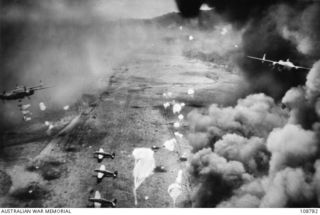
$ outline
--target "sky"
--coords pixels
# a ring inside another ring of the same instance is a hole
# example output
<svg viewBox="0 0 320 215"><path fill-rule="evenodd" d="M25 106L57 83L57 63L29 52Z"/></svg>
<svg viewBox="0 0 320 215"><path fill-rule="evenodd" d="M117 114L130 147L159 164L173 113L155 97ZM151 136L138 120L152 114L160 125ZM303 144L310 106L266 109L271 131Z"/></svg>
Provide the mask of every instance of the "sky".
<svg viewBox="0 0 320 215"><path fill-rule="evenodd" d="M177 11L176 6L174 0L98 0L95 2L94 9L100 14L104 14L107 16L118 18L151 18L165 14L170 12Z"/></svg>
<svg viewBox="0 0 320 215"><path fill-rule="evenodd" d="M34 20L53 19L57 20L58 19L70 18L97 17L107 19L125 19L129 18L142 19L147 19L162 15L170 12L177 11L174 0L92 0L88 1L84 0L28 0L23 1L21 0L12 1L0 0L2 7L0 18L9 19L22 19L29 18Z"/></svg>

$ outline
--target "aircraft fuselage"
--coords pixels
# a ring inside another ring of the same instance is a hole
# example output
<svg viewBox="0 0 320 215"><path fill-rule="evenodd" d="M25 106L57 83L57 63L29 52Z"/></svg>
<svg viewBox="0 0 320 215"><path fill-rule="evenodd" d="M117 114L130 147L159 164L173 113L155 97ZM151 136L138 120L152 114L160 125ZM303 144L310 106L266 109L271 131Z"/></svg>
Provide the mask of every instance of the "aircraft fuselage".
<svg viewBox="0 0 320 215"><path fill-rule="evenodd" d="M5 93L1 95L0 94L0 99L5 100L17 100L22 99L26 97L28 97L34 94L34 91L32 90L28 91L18 92L6 93Z"/></svg>

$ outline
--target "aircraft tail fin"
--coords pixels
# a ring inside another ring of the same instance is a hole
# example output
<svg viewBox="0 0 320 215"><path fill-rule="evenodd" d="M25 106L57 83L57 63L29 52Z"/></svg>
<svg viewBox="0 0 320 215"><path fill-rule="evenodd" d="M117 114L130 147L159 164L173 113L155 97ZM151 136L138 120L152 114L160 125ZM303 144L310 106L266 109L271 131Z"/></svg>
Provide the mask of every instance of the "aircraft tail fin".
<svg viewBox="0 0 320 215"><path fill-rule="evenodd" d="M112 207L116 207L117 203L117 199L114 199L110 202L112 203Z"/></svg>
<svg viewBox="0 0 320 215"><path fill-rule="evenodd" d="M118 171L115 171L113 175L114 175L114 178L117 178L118 174Z"/></svg>
<svg viewBox="0 0 320 215"><path fill-rule="evenodd" d="M262 60L262 64L266 59L266 54L264 54Z"/></svg>

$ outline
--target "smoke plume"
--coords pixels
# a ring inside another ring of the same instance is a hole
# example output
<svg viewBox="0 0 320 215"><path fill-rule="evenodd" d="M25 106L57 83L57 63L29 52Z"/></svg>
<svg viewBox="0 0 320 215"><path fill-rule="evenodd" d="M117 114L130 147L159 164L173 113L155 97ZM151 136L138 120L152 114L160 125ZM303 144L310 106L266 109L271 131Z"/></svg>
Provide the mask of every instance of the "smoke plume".
<svg viewBox="0 0 320 215"><path fill-rule="evenodd" d="M199 9L203 2L212 7L212 12L219 15L221 19L242 31L241 51L236 54L235 63L240 69L244 76L252 94L238 100L237 105L222 107L216 104L211 105L208 109L199 111L195 110L189 113L188 118L191 128L190 141L195 153L190 164L189 172L194 182L193 206L226 207L319 207L319 201L319 127L320 100L319 95L319 77L320 72L319 57L320 26L318 21L320 17L320 3L316 1L305 1L267 0L263 1L243 0L216 1L208 0L196 1L192 4L187 0L177 0L177 4L183 17L194 17L202 13ZM234 174L240 179L239 175L246 175L246 180L238 180L231 183L223 178L223 173L218 174L220 180L214 180L217 173L214 163L206 160L205 165L201 165L205 158L218 157L226 159L228 163L235 161L242 164L243 172ZM253 60L246 56L262 57L266 53L266 58L275 61L288 59L296 65L312 69L296 69ZM212 171L202 171L203 169ZM229 186L220 186L225 184Z"/></svg>

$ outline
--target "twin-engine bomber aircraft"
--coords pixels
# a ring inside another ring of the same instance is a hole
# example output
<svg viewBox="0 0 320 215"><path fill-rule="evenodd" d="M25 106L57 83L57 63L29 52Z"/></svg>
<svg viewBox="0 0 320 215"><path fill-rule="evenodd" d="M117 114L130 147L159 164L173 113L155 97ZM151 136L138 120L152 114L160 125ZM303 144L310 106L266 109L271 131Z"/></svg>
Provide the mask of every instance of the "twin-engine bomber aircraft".
<svg viewBox="0 0 320 215"><path fill-rule="evenodd" d="M114 152L112 153L108 153L106 152L101 148L100 147L99 151L95 151L94 153L94 157L96 157L97 158L99 163L105 158L109 158L113 159L115 158L115 154Z"/></svg>
<svg viewBox="0 0 320 215"><path fill-rule="evenodd" d="M117 178L118 172L118 171L111 172L111 171L106 170L106 169L105 165L101 165L99 169L96 169L93 171L97 173L97 179L98 183L101 182L104 177L110 177Z"/></svg>
<svg viewBox="0 0 320 215"><path fill-rule="evenodd" d="M16 88L8 92L4 91L1 95L0 93L0 99L4 101L5 100L19 100L19 102L26 97L31 98L29 97L35 93L35 91L46 89L51 87L43 87L43 85L41 81L40 80L40 85L32 87L20 86L16 86Z"/></svg>
<svg viewBox="0 0 320 215"><path fill-rule="evenodd" d="M266 53L265 55L264 53L263 58L259 58L251 56L246 56L249 58L261 61L263 62L261 63L265 62L272 63L272 65L280 65L289 70L294 69L302 69L309 70L312 68L308 68L294 65L288 58L286 61L281 60L277 61L273 61L268 59L266 59Z"/></svg>
<svg viewBox="0 0 320 215"><path fill-rule="evenodd" d="M117 201L117 199L109 200L107 200L103 198L101 198L101 195L99 191L97 191L96 190L95 195L93 198L89 198L89 201L93 203L93 207L97 208L104 207L116 207Z"/></svg>

